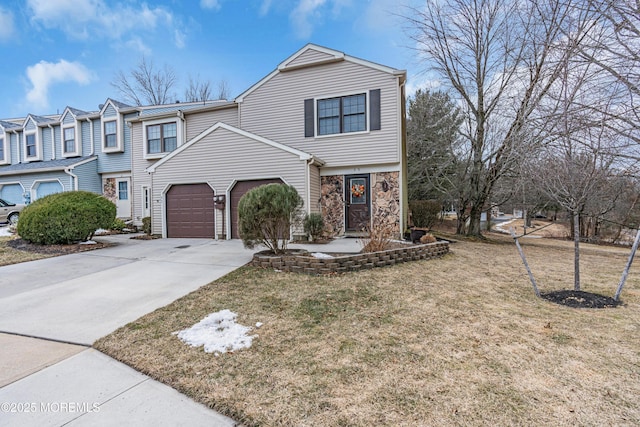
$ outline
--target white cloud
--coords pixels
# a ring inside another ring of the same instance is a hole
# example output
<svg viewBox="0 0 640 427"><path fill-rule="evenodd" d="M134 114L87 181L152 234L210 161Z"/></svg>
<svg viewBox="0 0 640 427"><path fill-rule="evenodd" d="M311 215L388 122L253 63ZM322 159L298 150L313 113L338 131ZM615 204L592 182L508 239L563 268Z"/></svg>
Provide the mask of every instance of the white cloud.
<svg viewBox="0 0 640 427"><path fill-rule="evenodd" d="M271 8L272 0L263 0L260 9L260 16L264 16L268 14Z"/></svg>
<svg viewBox="0 0 640 427"><path fill-rule="evenodd" d="M8 40L13 36L15 28L14 23L13 14L9 11L5 10L4 8L0 7L0 41L4 41Z"/></svg>
<svg viewBox="0 0 640 427"><path fill-rule="evenodd" d="M147 4L140 5L130 4L111 7L103 0L28 0L28 6L32 14L31 20L42 25L47 28L58 28L73 38L84 39L95 36L117 39L130 32L145 30L153 30L164 25L173 26L173 15L167 10L161 7L150 8Z"/></svg>
<svg viewBox="0 0 640 427"><path fill-rule="evenodd" d="M300 1L290 14L290 18L296 34L299 38L306 38L310 37L313 31L313 25L311 22L311 17L316 21L322 15L319 9L326 4L326 0L300 0Z"/></svg>
<svg viewBox="0 0 640 427"><path fill-rule="evenodd" d="M124 44L128 49L132 49L138 51L143 55L148 56L152 56L152 50L143 42L141 38L137 37L133 37Z"/></svg>
<svg viewBox="0 0 640 427"><path fill-rule="evenodd" d="M174 31L174 42L176 47L180 49L184 48L186 44L186 34L182 31L181 31L177 29L175 30Z"/></svg>
<svg viewBox="0 0 640 427"><path fill-rule="evenodd" d="M48 93L51 86L58 83L67 82L73 82L82 85L90 83L93 77L92 73L83 65L77 62L69 62L65 60L61 60L56 63L41 61L34 65L27 67L26 73L32 87L27 93L26 97L29 104L37 108L43 109L48 107Z"/></svg>
<svg viewBox="0 0 640 427"><path fill-rule="evenodd" d="M219 0L201 0L200 2L200 6L204 9L218 10L222 7Z"/></svg>

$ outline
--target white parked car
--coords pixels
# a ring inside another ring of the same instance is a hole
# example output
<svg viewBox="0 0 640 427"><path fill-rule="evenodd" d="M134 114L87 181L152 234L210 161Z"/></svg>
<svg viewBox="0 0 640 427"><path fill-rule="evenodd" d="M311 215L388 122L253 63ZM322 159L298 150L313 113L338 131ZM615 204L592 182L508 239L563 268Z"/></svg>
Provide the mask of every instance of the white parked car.
<svg viewBox="0 0 640 427"><path fill-rule="evenodd" d="M19 218L19 214L26 205L22 204L14 204L4 200L0 198L0 223L8 222L13 225L17 224Z"/></svg>

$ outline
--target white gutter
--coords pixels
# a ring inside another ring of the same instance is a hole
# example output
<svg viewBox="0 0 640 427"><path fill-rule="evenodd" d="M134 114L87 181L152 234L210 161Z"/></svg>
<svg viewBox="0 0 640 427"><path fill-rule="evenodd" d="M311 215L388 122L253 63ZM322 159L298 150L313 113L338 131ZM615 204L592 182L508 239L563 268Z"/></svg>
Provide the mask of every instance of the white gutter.
<svg viewBox="0 0 640 427"><path fill-rule="evenodd" d="M51 130L51 145L52 149L51 160L55 160L55 132L54 127L50 124L48 124L48 126Z"/></svg>

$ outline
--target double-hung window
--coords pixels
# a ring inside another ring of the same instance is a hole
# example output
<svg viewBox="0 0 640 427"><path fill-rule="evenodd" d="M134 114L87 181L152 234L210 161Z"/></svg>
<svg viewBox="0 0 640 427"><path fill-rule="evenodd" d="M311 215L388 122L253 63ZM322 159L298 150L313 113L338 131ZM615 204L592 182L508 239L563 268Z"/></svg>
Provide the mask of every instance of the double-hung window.
<svg viewBox="0 0 640 427"><path fill-rule="evenodd" d="M36 134L34 133L30 134L26 134L25 136L26 140L26 157L29 158L37 157Z"/></svg>
<svg viewBox="0 0 640 427"><path fill-rule="evenodd" d="M366 94L353 95L319 100L317 102L318 128L318 135L325 135L366 131Z"/></svg>
<svg viewBox="0 0 640 427"><path fill-rule="evenodd" d="M156 154L170 152L177 148L177 125L174 121L170 123L166 123L150 125L146 127L147 139L147 154Z"/></svg>
<svg viewBox="0 0 640 427"><path fill-rule="evenodd" d="M68 127L63 129L64 147L64 153L67 154L76 153L75 128L73 127Z"/></svg>
<svg viewBox="0 0 640 427"><path fill-rule="evenodd" d="M104 148L116 148L118 144L117 139L117 124L115 120L113 121L104 122Z"/></svg>
<svg viewBox="0 0 640 427"><path fill-rule="evenodd" d="M0 136L0 164L4 164L5 162L5 153L4 142L4 138L1 138Z"/></svg>

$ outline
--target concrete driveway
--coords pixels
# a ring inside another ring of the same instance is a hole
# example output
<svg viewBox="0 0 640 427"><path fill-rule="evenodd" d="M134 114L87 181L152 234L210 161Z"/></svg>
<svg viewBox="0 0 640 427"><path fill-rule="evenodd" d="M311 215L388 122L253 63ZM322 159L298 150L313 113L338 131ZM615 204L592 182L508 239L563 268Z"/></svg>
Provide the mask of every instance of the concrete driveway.
<svg viewBox="0 0 640 427"><path fill-rule="evenodd" d="M199 239L185 239L131 240L127 235L98 238L116 243L114 247L8 266L0 268L0 426L163 425L189 425L232 426L234 422L122 364L88 347L97 339L134 320L187 294L245 264L250 260L253 252L244 249L240 241L219 241Z"/></svg>

